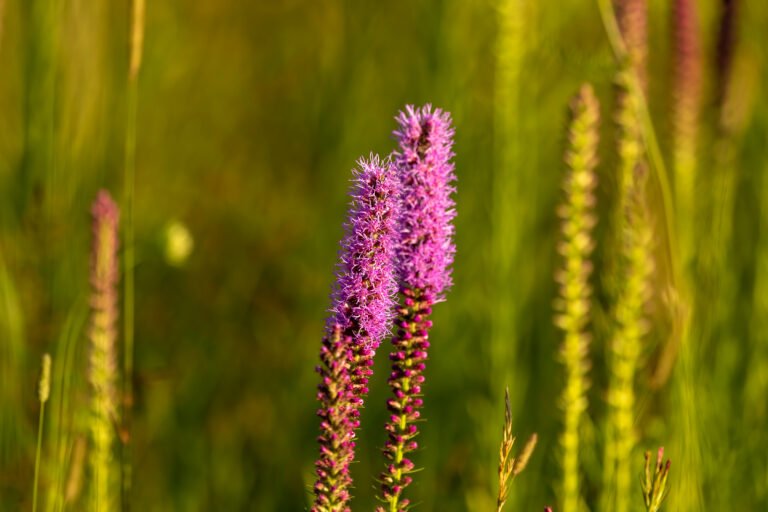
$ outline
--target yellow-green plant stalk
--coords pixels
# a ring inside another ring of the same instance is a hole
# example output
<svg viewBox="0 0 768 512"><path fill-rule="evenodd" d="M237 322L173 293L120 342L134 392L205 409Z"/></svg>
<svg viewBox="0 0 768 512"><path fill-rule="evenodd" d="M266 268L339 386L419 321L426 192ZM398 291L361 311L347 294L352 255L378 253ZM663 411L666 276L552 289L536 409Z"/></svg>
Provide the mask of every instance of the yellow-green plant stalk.
<svg viewBox="0 0 768 512"><path fill-rule="evenodd" d="M125 134L124 203L125 212L124 231L125 252L124 257L124 337L125 347L123 363L123 385L122 389L123 417L122 430L124 434L121 457L121 491L124 510L129 510L130 506L129 498L132 481L132 469L130 445L133 401L134 333L134 312L135 304L134 281L135 252L133 219L134 215L135 167L138 91L138 79L142 61L145 19L145 0L133 0L132 5L127 92L127 105Z"/></svg>
<svg viewBox="0 0 768 512"><path fill-rule="evenodd" d="M677 229L674 221L673 200L673 194L670 176L665 163L651 117L644 91L642 82L632 67L633 72L627 74L629 88L636 97L639 103L639 116L642 128L641 132L652 174L660 196L660 204L659 215L662 219L664 247L664 257L669 273L668 277L670 292L673 296L679 298L680 276L678 250ZM620 24L617 20L611 0L596 0L607 37L617 62L620 67L631 61L630 52L621 33ZM668 347L675 344L668 342Z"/></svg>
<svg viewBox="0 0 768 512"><path fill-rule="evenodd" d="M662 503L668 494L667 483L671 464L671 460L663 461L664 447L658 449L656 463L651 471L651 451L645 451L645 464L644 477L642 483L643 496L647 512L659 512Z"/></svg>
<svg viewBox="0 0 768 512"><path fill-rule="evenodd" d="M632 181L632 171L644 155L642 128L640 117L643 99L640 95L644 95L647 88L647 0L616 0L617 22L626 51L621 60L616 81L617 94L615 119L620 132L618 139L619 167L615 175L615 199L610 230L613 237L609 246L616 244L620 247L621 243L618 239L621 237L624 205L626 201L627 191ZM617 258L609 258L608 269L603 280L611 300L614 300L621 280L617 267ZM638 91L632 88L633 81L639 85ZM608 255L615 253L609 248Z"/></svg>
<svg viewBox="0 0 768 512"><path fill-rule="evenodd" d="M564 183L565 201L557 211L562 220L558 251L563 258L563 267L555 274L559 287L559 297L555 305L558 312L555 318L556 325L564 331L564 338L560 352L560 357L565 367L565 385L560 402L564 412L564 425L560 440L562 462L561 505L562 512L576 512L579 507L579 431L587 404L587 374L589 367L588 348L590 337L588 330L592 289L588 279L592 271L591 255L594 245L592 231L597 219L594 214L595 200L594 190L597 180L594 169L597 163L599 103L590 84L584 84L571 104L571 119L568 137L568 147L565 157L568 170Z"/></svg>
<svg viewBox="0 0 768 512"><path fill-rule="evenodd" d="M678 321L680 336L672 394L675 413L672 429L678 439L684 439L677 456L681 466L687 468L681 475L678 487L680 491L673 502L674 509L684 512L703 509L704 466L703 461L704 432L700 429L701 415L697 364L703 331L699 321L700 312L692 309L697 290L692 264L695 258L697 234L695 230L697 167L697 145L701 105L702 79L703 74L697 9L695 0L674 0L672 21L674 44L673 65L674 76L673 91L673 162L675 189L675 206L680 246L680 260L684 281L677 291L681 298L682 315Z"/></svg>
<svg viewBox="0 0 768 512"><path fill-rule="evenodd" d="M45 405L50 396L51 370L51 356L47 353L42 356L41 371L41 375L39 383L38 394L40 405L40 410L36 453L35 462L33 492L33 502L32 511L36 512L38 500L39 474L41 463L42 442L45 417Z"/></svg>
<svg viewBox="0 0 768 512"><path fill-rule="evenodd" d="M512 419L510 402L509 397L509 389L507 388L505 392L505 417L502 440L499 452L498 477L497 512L501 512L508 498L509 488L509 483L525 469L535 448L537 441L537 433L532 434L519 456L513 457L511 452L516 438L512 435Z"/></svg>
<svg viewBox="0 0 768 512"><path fill-rule="evenodd" d="M614 266L614 306L608 358L609 386L607 394L608 416L603 471L603 507L620 512L627 512L630 501L631 473L630 461L636 441L634 428L635 408L634 384L642 347L642 338L647 330L646 307L651 295L650 277L653 271L652 224L646 204L647 165L644 156L637 97L627 85L629 70L625 69L618 77L618 95L616 119L619 131L617 180L619 184L614 227L617 232L617 250L618 260Z"/></svg>
<svg viewBox="0 0 768 512"><path fill-rule="evenodd" d="M117 321L119 265L117 256L118 240L118 207L106 191L100 191L92 207L93 223L93 241L91 259L91 316L89 333L90 351L91 415L89 422L91 441L89 454L91 486L91 512L111 512L119 506L114 484L117 474L113 458L116 422L118 418L117 389Z"/></svg>
<svg viewBox="0 0 768 512"><path fill-rule="evenodd" d="M618 0L616 3L619 29L626 47L628 58L644 91L647 89L648 22L648 11L647 0Z"/></svg>

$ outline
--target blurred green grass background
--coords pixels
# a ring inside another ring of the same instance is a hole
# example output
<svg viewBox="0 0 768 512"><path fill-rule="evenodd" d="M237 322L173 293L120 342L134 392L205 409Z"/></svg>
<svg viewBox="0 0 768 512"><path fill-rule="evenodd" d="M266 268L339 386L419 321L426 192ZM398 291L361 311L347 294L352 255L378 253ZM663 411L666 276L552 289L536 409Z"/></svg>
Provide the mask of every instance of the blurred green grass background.
<svg viewBox="0 0 768 512"><path fill-rule="evenodd" d="M135 510L302 510L307 506L316 446L315 367L346 204L349 173L359 155L391 152L395 113L407 103L432 103L451 112L456 126L457 203L455 284L446 302L435 307L432 355L428 363L420 472L413 493L420 510L489 510L495 499L495 463L503 416L503 388L510 385L516 434L540 433L531 467L513 483L509 510L536 510L555 500L562 369L555 358L560 338L552 324L553 278L567 103L582 81L593 81L603 104L601 199L611 191L612 80L617 69L594 1L572 0L539 5L523 0L317 1L148 0L143 64L138 89L136 196L136 403L133 429L134 485L130 500ZM35 384L40 354L49 350L58 365L66 337L75 339L73 412L85 407L85 330L76 328L88 293L89 203L102 186L122 197L130 3L77 0L0 0L0 369L0 510L18 510L30 507L37 411ZM732 141L737 200L726 218L734 233L729 247L708 247L707 224L698 227L702 249L724 254L727 272L702 286L700 300L718 316L693 349L694 397L680 402L671 393L679 372L660 390L646 385L667 327L654 330L641 377L640 447L667 446L674 462L669 510L695 510L695 498L675 491L675 481L688 472L697 473L706 510L765 510L768 505L768 228L768 105L763 88L768 60L768 4L743 2L738 19L736 94L744 125ZM387 360L380 350L354 468L356 509L372 509L384 433ZM670 53L669 1L651 0L650 108L665 155L669 157ZM588 500L598 495L605 342L599 335L592 345L595 364L584 465ZM705 126L713 125L714 49L721 3L699 2L708 97ZM168 223L182 221L194 239L194 250L183 266L172 265L165 253ZM716 185L709 183L713 129L703 128L699 195L708 202ZM696 446L674 426L696 405ZM702 454L699 468L674 465L686 448ZM519 71L505 73L507 44Z"/></svg>

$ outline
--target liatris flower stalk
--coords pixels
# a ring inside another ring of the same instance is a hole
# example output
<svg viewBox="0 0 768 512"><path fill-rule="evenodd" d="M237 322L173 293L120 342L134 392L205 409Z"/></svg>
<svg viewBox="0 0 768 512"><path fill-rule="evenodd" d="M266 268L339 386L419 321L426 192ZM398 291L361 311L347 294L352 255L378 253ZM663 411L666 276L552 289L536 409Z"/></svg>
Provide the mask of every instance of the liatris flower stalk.
<svg viewBox="0 0 768 512"><path fill-rule="evenodd" d="M594 246L592 230L596 222L594 213L596 177L594 170L597 162L599 104L590 85L584 84L571 104L572 118L569 131L569 141L565 159L568 167L568 173L564 182L565 202L557 211L562 219L562 238L557 248L564 259L562 269L555 275L560 287L560 296L556 303L557 314L555 324L565 332L560 355L566 371L565 388L561 397L561 404L564 410L564 429L560 437L562 453L562 470L561 499L563 512L577 512L579 504L579 430L587 404L586 392L588 385L586 374L589 368L588 355L589 336L587 332L590 310L591 287L588 281L592 270L590 256Z"/></svg>
<svg viewBox="0 0 768 512"><path fill-rule="evenodd" d="M90 427L92 444L90 452L93 510L98 512L114 510L118 505L113 486L114 471L112 454L117 416L117 399L116 395L117 369L117 286L119 277L117 253L118 245L118 207L106 191L100 191L92 207L93 223L93 241L91 259L91 315L89 335L90 341L90 382L92 390Z"/></svg>
<svg viewBox="0 0 768 512"><path fill-rule="evenodd" d="M337 281L332 296L332 308L320 354L321 364L318 368L321 378L317 396L321 404L318 415L321 419L319 440L320 454L316 464L314 512L336 512L349 510L351 478L349 467L354 458L355 431L359 426L359 417L375 351L387 332L391 320L396 286L394 271L394 254L399 207L397 175L391 163L372 156L368 161L360 160L351 194L352 198L345 237L342 241Z"/></svg>
<svg viewBox="0 0 768 512"><path fill-rule="evenodd" d="M537 435L534 433L529 439L518 457L513 457L511 453L515 440L515 438L512 433L512 419L509 395L509 389L507 388L505 394L505 419L502 440L500 447L499 456L498 475L499 483L497 499L497 512L501 512L508 498L509 488L508 486L511 480L518 475L525 469L537 442Z"/></svg>
<svg viewBox="0 0 768 512"><path fill-rule="evenodd" d="M702 63L695 0L675 0L673 4L674 54L673 114L674 148L673 154L676 204L678 223L678 234L681 238L682 257L684 265L688 266L693 255L693 227L697 141L701 98Z"/></svg>
<svg viewBox="0 0 768 512"><path fill-rule="evenodd" d="M647 512L658 512L664 499L668 495L667 482L671 464L671 460L663 461L664 447L659 447L657 454L657 459L653 469L653 473L651 473L651 452L645 451L645 467L643 485L643 494Z"/></svg>
<svg viewBox="0 0 768 512"><path fill-rule="evenodd" d="M452 220L455 216L452 183L455 179L451 148L453 131L449 114L427 105L419 109L409 106L397 118L399 129L395 132L400 148L395 160L402 186L401 238L396 253L401 295L401 301L397 309L396 331L391 355L392 371L388 381L394 396L386 402L391 416L386 428L388 436L383 452L387 462L386 470L380 475L381 489L380 499L387 505L378 507L379 511L403 511L409 507L410 500L402 498L403 491L411 483L414 464L408 456L419 446L415 440L418 431L416 425L423 402L421 394L429 345L428 335L432 322L428 319L434 303L443 300L445 291L451 284L450 270L455 250L452 238L454 231Z"/></svg>

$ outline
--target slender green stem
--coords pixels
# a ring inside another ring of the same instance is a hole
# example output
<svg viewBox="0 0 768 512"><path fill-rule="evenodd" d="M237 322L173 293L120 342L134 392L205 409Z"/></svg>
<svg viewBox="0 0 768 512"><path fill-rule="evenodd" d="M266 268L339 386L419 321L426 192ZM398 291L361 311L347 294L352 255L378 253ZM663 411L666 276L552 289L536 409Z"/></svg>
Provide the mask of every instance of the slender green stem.
<svg viewBox="0 0 768 512"><path fill-rule="evenodd" d="M39 473L41 462L42 443L44 424L45 403L47 402L50 396L51 376L51 360L50 355L46 353L42 356L41 374L38 391L38 395L40 403L40 411L35 462L33 492L33 512L37 512L37 501L39 482Z"/></svg>
<svg viewBox="0 0 768 512"><path fill-rule="evenodd" d="M42 442L44 421L45 403L43 402L41 406L38 428L37 446L36 451L34 476L33 501L32 512L36 512L37 510L38 495L40 460L41 462Z"/></svg>
<svg viewBox="0 0 768 512"><path fill-rule="evenodd" d="M133 402L133 391L135 316L135 239L134 216L136 141L138 93L138 78L142 59L145 7L145 0L132 0L132 17L128 81L127 86L127 109L126 116L124 177L124 333L125 344L123 382L123 431L125 435L121 458L122 468L121 489L123 510L129 510L129 498L132 481L132 471L130 447L130 438Z"/></svg>
<svg viewBox="0 0 768 512"><path fill-rule="evenodd" d="M134 80L128 87L128 113L125 148L124 219L124 341L123 396L123 429L125 433L130 434L132 418L133 398L134 340L135 293L134 286L135 247L134 234L134 210L136 115L137 93ZM130 438L126 434L122 451L122 478L123 508L127 510L126 500L131 486L131 459L128 445Z"/></svg>
<svg viewBox="0 0 768 512"><path fill-rule="evenodd" d="M80 337L88 317L88 302L81 297L76 301L67 317L56 345L55 359L60 362L52 373L52 385L53 391L51 416L49 420L48 435L49 450L53 454L51 473L53 477L46 493L46 511L63 511L66 476L73 433L73 415L71 406L72 392L77 373L74 369L80 350Z"/></svg>

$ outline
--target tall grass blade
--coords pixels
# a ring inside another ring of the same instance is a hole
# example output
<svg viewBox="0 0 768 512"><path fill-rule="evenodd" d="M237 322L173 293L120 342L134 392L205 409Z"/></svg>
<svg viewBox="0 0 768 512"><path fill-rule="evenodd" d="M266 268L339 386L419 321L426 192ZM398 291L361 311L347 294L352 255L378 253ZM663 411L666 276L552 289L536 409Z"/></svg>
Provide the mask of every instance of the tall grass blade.
<svg viewBox="0 0 768 512"><path fill-rule="evenodd" d="M38 390L38 395L40 406L35 464L33 490L33 499L32 512L37 512L39 480L43 439L43 433L45 421L45 405L50 396L51 382L51 358L49 354L44 354L42 358L41 373Z"/></svg>
<svg viewBox="0 0 768 512"><path fill-rule="evenodd" d="M82 339L89 312L87 301L81 298L74 305L67 316L56 344L54 359L58 362L52 368L52 393L49 407L52 413L49 419L48 441L52 454L49 475L51 483L48 489L45 510L49 512L58 512L64 510L66 485L77 427L76 415L82 414L73 409L73 404L78 403L77 397L86 381L82 374L83 366L80 362L85 354Z"/></svg>
<svg viewBox="0 0 768 512"><path fill-rule="evenodd" d="M135 237L134 218L138 92L138 79L142 63L146 5L145 0L132 0L129 64L127 91L127 105L125 134L124 189L123 205L124 211L124 320L123 388L122 393L124 442L121 447L121 495L122 511L130 510L130 496L132 484L132 466L131 437L134 400L133 396L135 317Z"/></svg>

